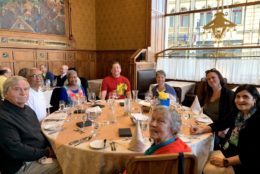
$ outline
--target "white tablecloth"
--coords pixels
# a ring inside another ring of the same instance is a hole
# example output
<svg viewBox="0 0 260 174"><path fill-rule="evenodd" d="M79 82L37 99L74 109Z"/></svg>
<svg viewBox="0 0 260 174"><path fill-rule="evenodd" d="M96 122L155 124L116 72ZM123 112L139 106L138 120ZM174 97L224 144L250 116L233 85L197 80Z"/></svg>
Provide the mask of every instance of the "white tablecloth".
<svg viewBox="0 0 260 174"><path fill-rule="evenodd" d="M103 109L101 116L99 116L98 121L103 124L98 130L97 135L88 142L83 143L75 147L73 146L69 146L68 143L91 134L92 127L87 127L84 134L72 130L78 129L77 128L75 123L81 121L81 114L75 114L69 117L66 117L66 113L53 113L45 119L66 119L66 121L43 121L42 128L43 132L47 137L51 144L57 156L57 158L62 168L64 174L68 174L89 173L93 174L100 173L110 173L122 171L125 167L127 160L133 156L137 155L141 155L144 153L135 152L128 150L128 147L130 140L118 137L118 128L131 128L132 133L134 134L135 128L129 118L123 114L123 109L117 102L116 113L117 122L106 126L105 122L109 117L110 112L107 106ZM187 125L182 128L182 132L180 138L187 142L187 144L191 147L192 151L198 158L198 168L200 174L204 166L213 147L213 137L211 133L200 135L196 135L196 137L184 134L183 132L188 131L189 127ZM96 150L89 148L89 143L94 140L103 140L107 138L108 144L113 139L116 143L117 151L111 151L109 145L106 149ZM64 130L60 132L52 134L45 130L46 125L51 125L55 127L63 124ZM146 147L148 148L151 145L148 139L149 131L144 131Z"/></svg>

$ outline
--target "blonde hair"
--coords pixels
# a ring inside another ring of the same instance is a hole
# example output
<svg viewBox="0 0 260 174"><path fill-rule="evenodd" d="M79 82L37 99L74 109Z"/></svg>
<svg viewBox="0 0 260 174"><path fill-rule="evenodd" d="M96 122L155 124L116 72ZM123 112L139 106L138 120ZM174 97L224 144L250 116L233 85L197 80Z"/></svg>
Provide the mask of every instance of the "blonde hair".
<svg viewBox="0 0 260 174"><path fill-rule="evenodd" d="M8 92L9 88L14 86L18 84L19 81L23 80L27 82L29 87L29 84L26 78L25 78L21 76L13 76L9 78L4 82L3 87L3 93L4 95Z"/></svg>

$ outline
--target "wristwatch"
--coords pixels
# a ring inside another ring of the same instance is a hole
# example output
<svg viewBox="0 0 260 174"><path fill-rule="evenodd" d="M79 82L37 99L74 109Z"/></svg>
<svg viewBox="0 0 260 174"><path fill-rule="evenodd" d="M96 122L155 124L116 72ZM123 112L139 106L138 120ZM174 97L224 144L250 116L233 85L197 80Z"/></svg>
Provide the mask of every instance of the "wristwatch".
<svg viewBox="0 0 260 174"><path fill-rule="evenodd" d="M224 167L228 167L229 166L229 162L228 159L224 158L223 161L223 163Z"/></svg>

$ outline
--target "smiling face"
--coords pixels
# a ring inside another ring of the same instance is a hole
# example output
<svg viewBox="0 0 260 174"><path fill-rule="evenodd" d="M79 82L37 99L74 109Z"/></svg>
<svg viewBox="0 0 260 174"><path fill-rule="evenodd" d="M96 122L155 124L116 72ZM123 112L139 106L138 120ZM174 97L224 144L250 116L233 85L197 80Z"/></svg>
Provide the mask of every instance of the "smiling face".
<svg viewBox="0 0 260 174"><path fill-rule="evenodd" d="M171 130L170 124L168 119L167 118L167 114L162 112L156 111L154 113L153 111L152 117L150 123L150 137L154 140L155 144L158 144L162 142L166 141L173 136Z"/></svg>
<svg viewBox="0 0 260 174"><path fill-rule="evenodd" d="M73 86L77 85L77 74L76 73L74 74L70 74L68 77L68 84Z"/></svg>
<svg viewBox="0 0 260 174"><path fill-rule="evenodd" d="M164 85L165 81L165 76L162 74L157 74L156 79L158 85L160 86Z"/></svg>
<svg viewBox="0 0 260 174"><path fill-rule="evenodd" d="M111 72L113 77L117 78L118 77L120 76L121 71L121 67L119 63L114 63L112 66Z"/></svg>
<svg viewBox="0 0 260 174"><path fill-rule="evenodd" d="M251 109L252 108L253 108L256 102L256 100L247 90L243 90L239 92L238 92L235 97L235 102L236 106L242 113L247 114L248 114Z"/></svg>
<svg viewBox="0 0 260 174"><path fill-rule="evenodd" d="M220 80L218 76L215 72L210 72L206 75L206 79L209 86L214 89L214 88L218 88L221 87L220 82Z"/></svg>
<svg viewBox="0 0 260 174"><path fill-rule="evenodd" d="M31 87L32 88L37 90L39 89L43 82L42 73L39 69L31 69L29 72L28 77L27 79Z"/></svg>

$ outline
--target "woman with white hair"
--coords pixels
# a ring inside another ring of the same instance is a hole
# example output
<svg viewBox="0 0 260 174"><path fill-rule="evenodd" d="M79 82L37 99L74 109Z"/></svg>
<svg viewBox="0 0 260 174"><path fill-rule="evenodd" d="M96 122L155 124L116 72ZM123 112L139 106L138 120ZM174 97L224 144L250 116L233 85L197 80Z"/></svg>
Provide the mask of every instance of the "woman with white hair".
<svg viewBox="0 0 260 174"><path fill-rule="evenodd" d="M84 88L80 87L82 86L77 83L77 72L73 70L69 70L67 73L68 84L62 87L61 91L60 100L66 101L64 102L67 104L71 104L74 102L72 101L77 101L81 98L85 96L86 96L86 92L85 92Z"/></svg>
<svg viewBox="0 0 260 174"><path fill-rule="evenodd" d="M153 111L150 123L150 138L153 139L154 143L152 145L149 149L145 151L145 155L160 154L167 154L183 152L191 152L191 150L189 146L180 139L177 135L180 130L181 124L181 120L180 116L175 110L168 107L162 106L156 106Z"/></svg>

